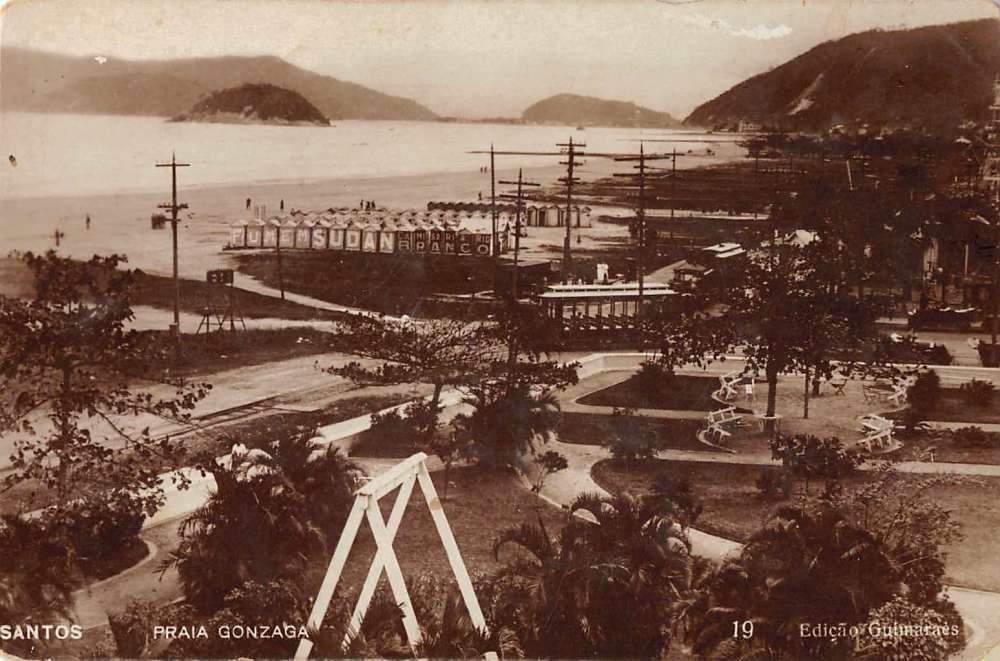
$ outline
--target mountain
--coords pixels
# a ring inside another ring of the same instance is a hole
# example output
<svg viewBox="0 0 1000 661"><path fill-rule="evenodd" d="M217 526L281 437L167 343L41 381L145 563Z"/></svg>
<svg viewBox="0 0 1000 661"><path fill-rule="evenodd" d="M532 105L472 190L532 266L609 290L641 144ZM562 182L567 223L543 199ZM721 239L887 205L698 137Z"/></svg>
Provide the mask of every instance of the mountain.
<svg viewBox="0 0 1000 661"><path fill-rule="evenodd" d="M527 108L522 114L522 121L544 123L557 123L567 125L582 125L642 127L671 127L678 126L680 122L667 113L659 112L627 102L608 100L572 94L558 94L539 101Z"/></svg>
<svg viewBox="0 0 1000 661"><path fill-rule="evenodd" d="M6 109L39 112L58 112L174 116L188 110L195 103L215 90L237 87L247 83L266 83L295 91L311 101L323 115L335 119L382 119L433 120L437 116L425 107L409 99L383 94L363 86L305 70L274 56L197 58L159 61L131 61L112 58L74 57L17 48L5 48L0 51L0 106Z"/></svg>
<svg viewBox="0 0 1000 661"><path fill-rule="evenodd" d="M767 72L748 79L715 98L699 106L684 120L687 124L706 127L720 127L743 119L789 130L821 131L847 121L894 127L907 126L937 130L953 128L966 120L984 120L992 97L992 81L1000 69L1000 21L987 19L907 30L863 32L818 45L807 52Z"/></svg>
<svg viewBox="0 0 1000 661"><path fill-rule="evenodd" d="M197 102L189 111L174 118L175 121L241 121L253 123L305 124L312 124L328 126L330 122L318 109L303 96L294 91L268 84L248 84L214 92L207 97Z"/></svg>

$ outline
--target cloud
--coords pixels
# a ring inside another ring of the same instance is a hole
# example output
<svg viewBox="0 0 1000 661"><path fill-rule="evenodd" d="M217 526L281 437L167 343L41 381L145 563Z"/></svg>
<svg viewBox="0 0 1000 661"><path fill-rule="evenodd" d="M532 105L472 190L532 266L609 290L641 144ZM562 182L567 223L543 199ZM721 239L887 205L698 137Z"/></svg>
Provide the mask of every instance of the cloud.
<svg viewBox="0 0 1000 661"><path fill-rule="evenodd" d="M792 29L783 23L773 27L761 24L748 28L738 27L723 19L709 17L696 12L684 17L685 22L703 28L717 30L730 36L741 37L763 41L783 37L791 34Z"/></svg>

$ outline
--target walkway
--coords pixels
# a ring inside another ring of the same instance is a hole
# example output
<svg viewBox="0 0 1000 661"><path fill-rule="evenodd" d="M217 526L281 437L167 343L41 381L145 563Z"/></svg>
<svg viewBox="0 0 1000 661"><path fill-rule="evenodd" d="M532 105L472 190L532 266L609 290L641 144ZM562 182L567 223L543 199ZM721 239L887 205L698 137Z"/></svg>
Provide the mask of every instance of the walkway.
<svg viewBox="0 0 1000 661"><path fill-rule="evenodd" d="M966 648L955 658L967 661L1000 658L1000 593L949 586L945 589L970 629ZM564 443L555 439L548 446L566 456L568 467L564 470L549 476L544 483L540 495L547 500L561 506L567 506L581 493L593 492L608 495L593 479L591 469L597 462L610 457L609 452L601 446ZM694 529L688 530L692 553L717 561L738 553L742 547L740 543ZM901 462L896 465L899 471L915 473L959 473L973 475L1000 475L1000 466L995 465L918 462ZM657 454L660 459L724 463L763 464L777 463L767 457L677 450L664 450ZM578 385L562 393L560 399L564 407L586 394L620 381L622 368L605 370L591 370L592 376L582 379ZM997 369L989 372L991 380L997 377ZM598 407L581 406L592 411ZM981 367L976 372L985 371Z"/></svg>

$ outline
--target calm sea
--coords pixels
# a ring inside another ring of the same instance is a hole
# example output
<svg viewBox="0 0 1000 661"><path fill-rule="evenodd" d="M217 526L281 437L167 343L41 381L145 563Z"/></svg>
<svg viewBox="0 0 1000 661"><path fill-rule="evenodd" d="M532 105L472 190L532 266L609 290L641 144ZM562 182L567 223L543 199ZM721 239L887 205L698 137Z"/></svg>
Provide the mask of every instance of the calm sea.
<svg viewBox="0 0 1000 661"><path fill-rule="evenodd" d="M471 171L488 164L488 156L469 154L471 150L488 149L492 141L499 150L550 151L570 137L587 143L587 152L637 152L639 139L693 138L698 136L655 130L595 128L579 131L575 127L380 121L338 121L334 127L291 127L167 122L162 118L51 114L5 113L0 115L0 142L6 159L12 155L18 165L0 168L0 199L163 191L165 173L153 167L156 162L170 159L171 153L194 166L183 171L184 184L187 188L294 180L305 181L352 177L373 177ZM558 156L519 157L527 166L556 164ZM705 144L664 144L658 147L704 150ZM720 153L736 150L733 145L712 145Z"/></svg>

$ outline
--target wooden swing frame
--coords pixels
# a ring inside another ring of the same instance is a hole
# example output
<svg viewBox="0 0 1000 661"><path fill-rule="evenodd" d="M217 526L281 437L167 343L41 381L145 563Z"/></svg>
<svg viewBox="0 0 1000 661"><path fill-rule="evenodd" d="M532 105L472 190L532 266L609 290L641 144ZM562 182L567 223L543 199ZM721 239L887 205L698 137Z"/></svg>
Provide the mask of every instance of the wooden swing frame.
<svg viewBox="0 0 1000 661"><path fill-rule="evenodd" d="M351 618L347 642L351 632L358 631L384 569L395 599L403 611L403 624L409 644L415 650L420 641L420 629L397 558L392 545L415 484L419 483L445 550L464 602L474 626L486 632L487 627L470 578L426 465L427 455L421 452L413 455L370 481L358 490L354 504L337 544L307 623L308 631L319 631L363 518L367 518L376 543L377 549ZM378 500L397 489L398 493L387 524L382 517ZM313 641L304 637L299 643L294 659L307 659L312 649Z"/></svg>

